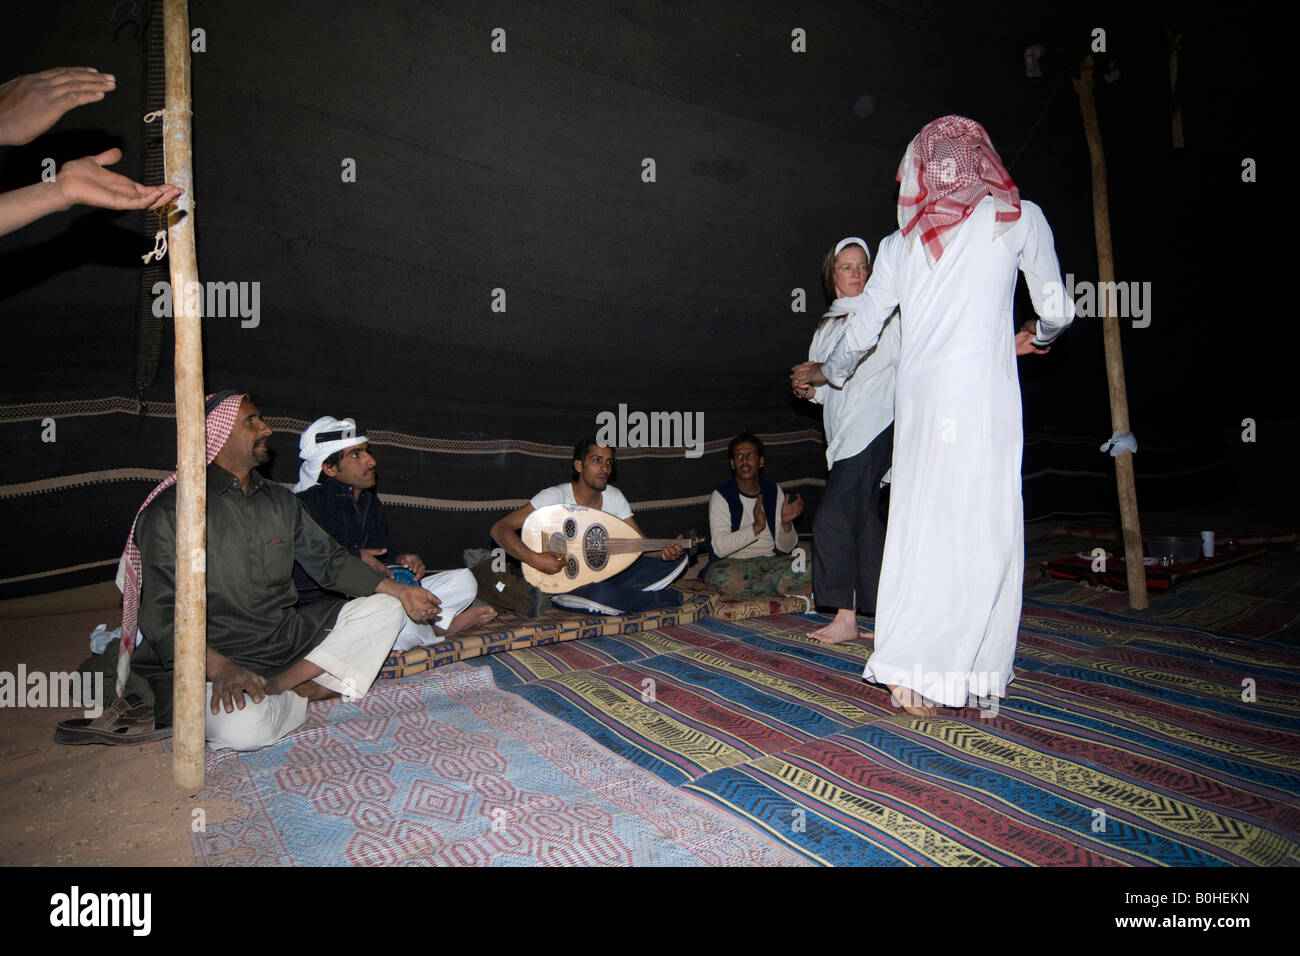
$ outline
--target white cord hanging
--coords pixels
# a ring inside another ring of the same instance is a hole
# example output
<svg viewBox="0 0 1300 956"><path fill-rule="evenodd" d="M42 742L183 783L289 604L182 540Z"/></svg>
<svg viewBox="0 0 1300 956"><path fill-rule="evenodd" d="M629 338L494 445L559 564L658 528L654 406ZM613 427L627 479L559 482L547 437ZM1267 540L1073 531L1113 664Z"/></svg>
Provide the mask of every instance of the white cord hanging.
<svg viewBox="0 0 1300 956"><path fill-rule="evenodd" d="M1100 446L1100 451L1104 452L1108 451L1112 457L1117 457L1125 451L1135 454L1138 449L1136 439L1132 433L1124 433L1114 432L1110 438Z"/></svg>

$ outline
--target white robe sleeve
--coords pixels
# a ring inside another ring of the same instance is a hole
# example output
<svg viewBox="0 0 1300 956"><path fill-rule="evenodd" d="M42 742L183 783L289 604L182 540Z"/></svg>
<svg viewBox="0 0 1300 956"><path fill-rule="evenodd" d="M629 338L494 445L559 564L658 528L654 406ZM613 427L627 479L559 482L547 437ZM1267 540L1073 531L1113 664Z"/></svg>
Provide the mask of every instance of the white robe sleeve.
<svg viewBox="0 0 1300 956"><path fill-rule="evenodd" d="M813 403L824 405L826 400L826 391L829 386L821 385L813 386L813 393L807 400ZM813 340L810 344L808 355L808 360L813 361L819 361L816 356L817 350L816 343L821 328L814 332Z"/></svg>
<svg viewBox="0 0 1300 956"><path fill-rule="evenodd" d="M778 492L775 512L776 526L774 537L776 551L789 553L798 544L798 531L792 526L788 533L784 529L781 520L781 511L786 499L784 489L778 486Z"/></svg>
<svg viewBox="0 0 1300 956"><path fill-rule="evenodd" d="M752 529L752 520L746 521L743 514L739 530L734 532L730 531L731 523L730 508L720 492L714 491L710 497L709 518L711 549L721 558L726 558L757 540Z"/></svg>
<svg viewBox="0 0 1300 956"><path fill-rule="evenodd" d="M863 357L875 346L885 322L900 303L895 287L890 253L895 244L891 242L896 236L891 236L882 243L875 267L860 297L862 305L846 319L844 331L820 369L830 384L839 389L851 377Z"/></svg>
<svg viewBox="0 0 1300 956"><path fill-rule="evenodd" d="M1033 344L1040 347L1050 345L1072 322L1075 316L1074 303L1066 293L1050 227L1037 205L1026 202L1022 204L1022 216L1026 218L1028 234L1019 256L1019 267L1024 274L1034 308L1039 317Z"/></svg>

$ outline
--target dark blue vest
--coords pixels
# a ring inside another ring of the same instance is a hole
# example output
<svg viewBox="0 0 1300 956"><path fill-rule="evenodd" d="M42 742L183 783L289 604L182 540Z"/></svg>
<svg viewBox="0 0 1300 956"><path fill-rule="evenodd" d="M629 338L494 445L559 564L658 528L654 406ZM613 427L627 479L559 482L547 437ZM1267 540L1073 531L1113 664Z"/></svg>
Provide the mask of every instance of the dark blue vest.
<svg viewBox="0 0 1300 956"><path fill-rule="evenodd" d="M741 494L734 477L717 487L716 491L722 496L729 506L732 532L739 531L742 521L751 520L741 503ZM768 530L772 533L774 544L778 528L776 510L778 487L775 483L759 477L759 484ZM712 542L710 542L711 560L720 560L719 556L712 549ZM789 553L777 548L777 553Z"/></svg>

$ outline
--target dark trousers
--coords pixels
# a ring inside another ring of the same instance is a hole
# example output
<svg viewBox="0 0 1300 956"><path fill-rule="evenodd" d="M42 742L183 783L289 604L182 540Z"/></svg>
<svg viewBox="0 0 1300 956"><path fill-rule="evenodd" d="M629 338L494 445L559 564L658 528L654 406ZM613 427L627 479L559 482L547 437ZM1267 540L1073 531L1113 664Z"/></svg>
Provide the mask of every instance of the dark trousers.
<svg viewBox="0 0 1300 956"><path fill-rule="evenodd" d="M619 610L625 614L682 605L682 593L667 586L657 591L642 590L673 573L675 568L680 575L688 559L683 558L674 563L661 560L657 555L642 554L631 566L610 578L575 589L572 594Z"/></svg>
<svg viewBox="0 0 1300 956"><path fill-rule="evenodd" d="M893 428L892 423L859 454L835 463L829 474L825 491L818 505L814 522L814 558L813 567L815 599L818 605L852 610L856 591L856 608L863 613L874 615L885 535L885 524L880 513L881 479L892 462Z"/></svg>

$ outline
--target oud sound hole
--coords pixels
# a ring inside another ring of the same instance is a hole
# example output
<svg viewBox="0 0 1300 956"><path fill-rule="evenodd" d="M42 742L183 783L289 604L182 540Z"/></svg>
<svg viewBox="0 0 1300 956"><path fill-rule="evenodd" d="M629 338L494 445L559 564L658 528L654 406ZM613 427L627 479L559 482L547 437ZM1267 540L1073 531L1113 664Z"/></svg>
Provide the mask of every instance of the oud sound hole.
<svg viewBox="0 0 1300 956"><path fill-rule="evenodd" d="M563 533L565 538L569 540L575 539L577 535L577 522L572 518L567 518L563 524Z"/></svg>
<svg viewBox="0 0 1300 956"><path fill-rule="evenodd" d="M579 570L578 562L575 556L570 556L566 558L565 570L566 576L571 579L577 577Z"/></svg>
<svg viewBox="0 0 1300 956"><path fill-rule="evenodd" d="M584 558L588 567L596 571L602 570L606 566L608 559L608 535L606 529L600 525L592 525L585 533L583 541Z"/></svg>

